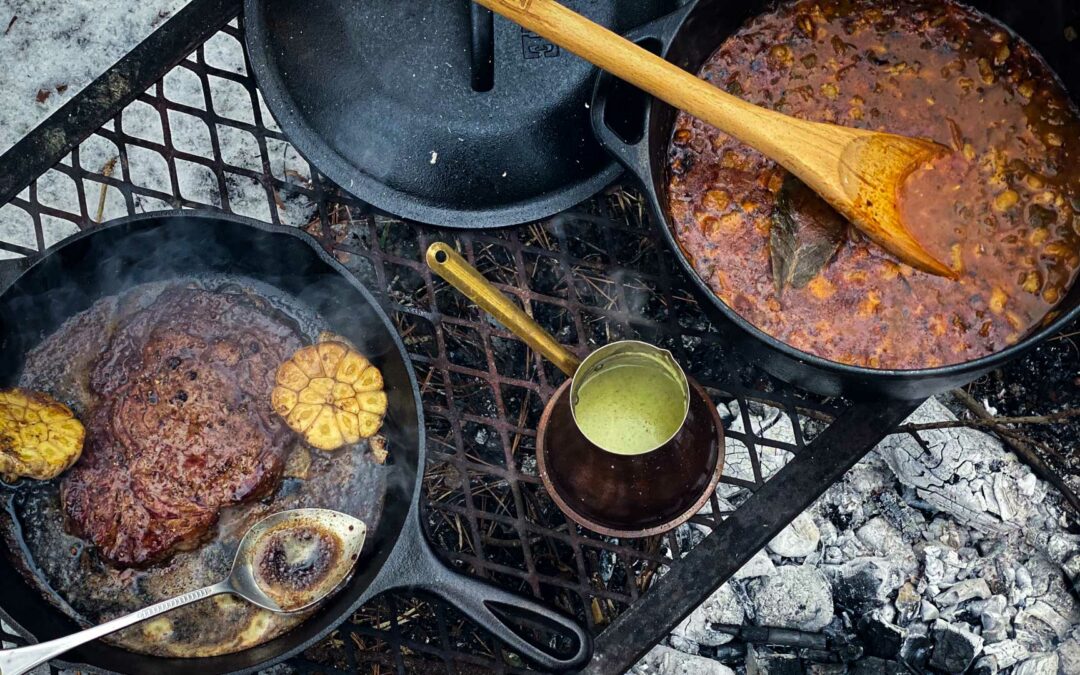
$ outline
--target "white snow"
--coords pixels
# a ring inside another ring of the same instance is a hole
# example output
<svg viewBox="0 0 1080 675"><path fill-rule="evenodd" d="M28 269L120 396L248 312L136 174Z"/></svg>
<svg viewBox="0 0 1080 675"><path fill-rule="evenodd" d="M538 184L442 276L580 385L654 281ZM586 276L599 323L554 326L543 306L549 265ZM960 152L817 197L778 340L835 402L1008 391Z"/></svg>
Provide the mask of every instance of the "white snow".
<svg viewBox="0 0 1080 675"><path fill-rule="evenodd" d="M148 0L113 2L106 0L0 0L0 154L5 151L129 51L186 4L189 0Z"/></svg>
<svg viewBox="0 0 1080 675"><path fill-rule="evenodd" d="M172 165L155 149L128 144L126 171L133 185L172 196L174 192L172 174L186 207L223 207L222 187L232 212L270 222L276 207L280 221L295 226L308 222L315 208L307 198L278 192L276 200L259 181L241 172L261 174L265 160L257 138L250 132L229 125L228 119L250 124L254 122L253 107L258 106L266 127L279 132L262 99L239 83L212 75L208 77L213 110L226 121L214 127L226 170L220 178L196 159L175 158ZM173 109L164 115L149 104L137 100L124 109L120 120L124 133L151 144L163 144L166 124L176 150L201 158L214 158L210 127L201 118ZM30 215L10 203L0 209L0 240L33 249L50 245L76 232L73 222L49 216L42 217L42 242L38 242ZM267 138L265 159L276 178L299 186L310 182L311 169L290 143ZM164 77L164 95L168 101L202 110L207 108L201 79L188 66L194 63L189 57ZM80 214L77 183L60 171L50 170L36 182L39 203L75 215ZM113 178L122 179L125 168L119 160L119 148L111 141L95 133L79 147L79 160L83 169L103 176L110 166ZM204 44L206 64L239 75L245 74L242 44L233 36L220 32ZM118 189L102 190L103 183L89 178L83 184L88 213L95 220L100 207L103 221L130 214L129 209ZM138 213L173 208L167 201L146 195L134 195L133 211ZM98 22L113 23L119 29L128 25L113 10L98 17ZM0 107L0 128L6 133L11 125L3 125L3 116L15 116L19 113ZM49 66L50 73L62 70L59 56ZM23 3L19 0L0 0L0 7ZM179 0L155 0L151 4L171 3L179 7ZM30 130L23 110L22 134ZM55 39L78 42L84 38L78 36ZM0 69L0 80L12 76ZM15 27L24 17L20 8ZM92 4L85 0L73 4L80 6ZM95 50L104 48L92 41ZM88 41L97 31L89 31ZM62 161L70 165L70 156Z"/></svg>

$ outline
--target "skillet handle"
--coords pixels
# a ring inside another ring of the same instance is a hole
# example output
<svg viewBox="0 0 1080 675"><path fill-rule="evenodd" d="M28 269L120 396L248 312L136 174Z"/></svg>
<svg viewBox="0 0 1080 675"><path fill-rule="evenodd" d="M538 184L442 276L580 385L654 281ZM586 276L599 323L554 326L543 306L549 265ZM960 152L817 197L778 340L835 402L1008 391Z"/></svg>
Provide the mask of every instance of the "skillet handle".
<svg viewBox="0 0 1080 675"><path fill-rule="evenodd" d="M396 589L424 592L444 599L519 654L535 664L545 672L557 672L578 669L584 666L593 653L590 635L572 619L527 597L500 589L492 584L453 571L440 561L428 544L414 511L408 518L393 552L369 590L374 595ZM574 653L566 657L555 655L535 645L516 631L503 617L514 617L549 629L557 628L559 633L572 636L576 644Z"/></svg>
<svg viewBox="0 0 1080 675"><path fill-rule="evenodd" d="M608 73L601 70L597 78L590 107L594 135L602 147L613 156L642 183L646 182L651 171L645 133L634 142L625 140L609 126L606 120L607 106L616 78ZM648 105L647 97L644 104Z"/></svg>
<svg viewBox="0 0 1080 675"><path fill-rule="evenodd" d="M446 569L441 575L438 586L428 589L453 604L465 615L487 630L510 647L546 672L558 672L576 669L585 665L592 653L592 639L576 622L561 613L524 596L506 591L492 584ZM576 646L573 655L563 657L549 653L519 634L506 617L515 617L520 621L541 626L549 630L557 627L559 633L573 636Z"/></svg>
<svg viewBox="0 0 1080 675"><path fill-rule="evenodd" d="M635 140L625 139L610 127L607 120L611 95L618 78L604 70L600 70L594 85L590 108L592 126L594 134L601 146L611 154L644 184L648 185L651 181L651 163L649 154L647 129L641 129L641 135ZM648 43L657 44L665 52L674 35L696 3L691 2L671 13L626 33L623 37L640 46L648 46ZM639 103L644 108L635 115L635 119L643 119L647 123L645 112L654 99L642 92Z"/></svg>

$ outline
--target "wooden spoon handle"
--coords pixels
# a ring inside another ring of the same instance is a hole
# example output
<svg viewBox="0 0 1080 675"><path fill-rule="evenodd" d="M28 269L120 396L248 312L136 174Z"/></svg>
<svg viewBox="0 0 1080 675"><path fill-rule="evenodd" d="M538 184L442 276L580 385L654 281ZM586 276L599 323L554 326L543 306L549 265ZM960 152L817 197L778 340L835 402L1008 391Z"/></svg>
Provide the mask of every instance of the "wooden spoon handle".
<svg viewBox="0 0 1080 675"><path fill-rule="evenodd" d="M798 120L752 104L731 95L553 0L474 0L479 4L510 19L627 82L747 143L786 166L790 155L787 144L776 142L776 134L780 132L782 138L790 138L795 126L804 132L816 125Z"/></svg>
<svg viewBox="0 0 1080 675"><path fill-rule="evenodd" d="M955 278L955 273L926 250L903 225L896 207L896 190L913 169L940 154L933 143L855 128L802 120L751 104L722 90L552 0L474 0L478 4L504 16L659 99L706 122L768 156L804 182L878 244L908 264L937 275Z"/></svg>
<svg viewBox="0 0 1080 675"><path fill-rule="evenodd" d="M534 350L541 354L567 375L573 377L580 363L580 359L564 347L520 308L496 288L451 247L443 242L435 242L428 248L426 255L427 264L433 271L497 320Z"/></svg>

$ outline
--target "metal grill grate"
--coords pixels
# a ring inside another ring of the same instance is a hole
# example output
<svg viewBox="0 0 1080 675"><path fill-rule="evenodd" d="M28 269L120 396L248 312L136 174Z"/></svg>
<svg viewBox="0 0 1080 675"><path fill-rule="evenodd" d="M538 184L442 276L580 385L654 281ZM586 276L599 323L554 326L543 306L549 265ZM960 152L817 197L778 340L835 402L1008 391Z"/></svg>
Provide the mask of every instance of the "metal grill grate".
<svg viewBox="0 0 1080 675"><path fill-rule="evenodd" d="M577 616L595 635L612 627L599 642L607 673L622 668L649 645L634 627L652 612L651 642L660 640L669 624L733 572L767 537L812 501L826 486L813 476L837 477L911 408L879 406L874 417L841 401L821 401L784 387L742 361L709 323L646 217L638 195L618 186L570 211L539 223L492 233L465 233L421 226L382 215L328 183L288 143L261 102L241 49L242 28L233 20L190 54L157 55L177 65L87 138L0 210L0 258L27 258L70 235L114 217L169 208L210 208L305 228L378 295L404 337L421 382L429 441L423 520L430 540L457 568L540 598ZM637 541L614 540L579 529L558 510L540 485L535 460L536 429L544 402L564 377L425 269L421 253L435 240L447 240L565 344L584 349L622 338L638 338L669 348L725 409L729 443L722 485L703 512L671 534ZM438 602L392 595L369 605L320 645L288 664L294 670L314 672L408 672L434 668L451 672L519 672L525 665L453 610ZM792 460L809 476L803 485L789 476L776 491L802 485L779 505L750 497ZM646 593L665 572L681 567L696 573L698 588L673 593ZM805 452L831 419L846 411L845 428L835 426L818 453ZM735 522L710 547L698 544L733 513ZM738 551L728 545L749 522L759 529ZM780 420L790 421L791 438L769 431ZM637 617L616 621L630 606L639 610Z"/></svg>

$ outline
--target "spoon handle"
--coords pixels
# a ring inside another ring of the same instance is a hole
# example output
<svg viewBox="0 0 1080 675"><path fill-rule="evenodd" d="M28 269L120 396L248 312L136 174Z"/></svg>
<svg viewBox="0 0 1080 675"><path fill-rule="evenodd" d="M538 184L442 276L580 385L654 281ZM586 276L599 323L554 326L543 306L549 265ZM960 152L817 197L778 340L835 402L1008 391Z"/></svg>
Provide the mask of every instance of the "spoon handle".
<svg viewBox="0 0 1080 675"><path fill-rule="evenodd" d="M911 266L941 276L955 278L957 274L927 251L905 227L896 206L898 189L912 170L939 155L942 149L934 143L868 130L798 119L742 100L553 0L474 0L478 4L500 14L672 106L706 122L770 157L805 183L878 244Z"/></svg>
<svg viewBox="0 0 1080 675"><path fill-rule="evenodd" d="M580 364L580 359L555 340L551 335L486 279L451 247L439 241L429 247L426 256L428 267L501 323L530 347L541 354L571 378Z"/></svg>
<svg viewBox="0 0 1080 675"><path fill-rule="evenodd" d="M232 584L227 580L220 583L189 592L147 607L138 611L61 638L24 647L0 651L0 675L20 675L78 646L177 608L207 597L232 592Z"/></svg>
<svg viewBox="0 0 1080 675"><path fill-rule="evenodd" d="M728 93L553 0L475 0L479 4L498 13L608 72L679 109L707 122L765 153L786 166L794 159L791 155L795 142L818 126L752 104ZM798 134L791 133L796 126L800 130Z"/></svg>

